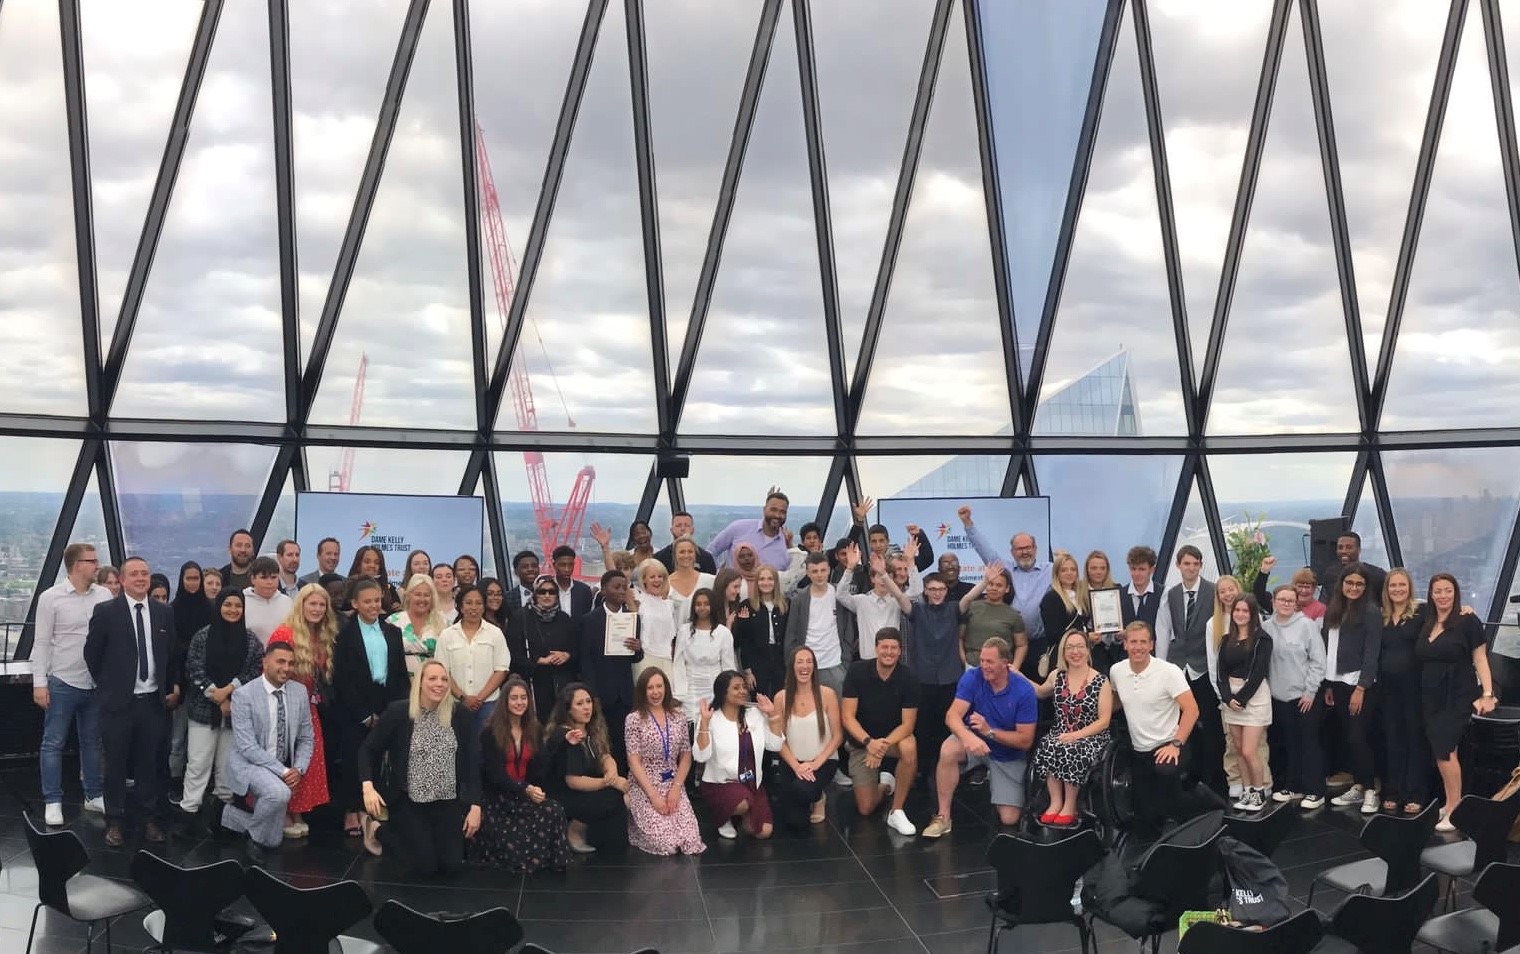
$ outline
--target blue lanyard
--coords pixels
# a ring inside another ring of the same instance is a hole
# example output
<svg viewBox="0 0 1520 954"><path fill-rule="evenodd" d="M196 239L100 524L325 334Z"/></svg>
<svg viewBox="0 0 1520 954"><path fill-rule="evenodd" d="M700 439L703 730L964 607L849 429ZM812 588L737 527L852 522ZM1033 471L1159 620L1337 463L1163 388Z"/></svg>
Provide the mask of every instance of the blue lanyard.
<svg viewBox="0 0 1520 954"><path fill-rule="evenodd" d="M670 760L671 750L671 729L668 713L663 726L660 721L652 712L650 718L654 723L661 737L664 759L668 765Z"/></svg>

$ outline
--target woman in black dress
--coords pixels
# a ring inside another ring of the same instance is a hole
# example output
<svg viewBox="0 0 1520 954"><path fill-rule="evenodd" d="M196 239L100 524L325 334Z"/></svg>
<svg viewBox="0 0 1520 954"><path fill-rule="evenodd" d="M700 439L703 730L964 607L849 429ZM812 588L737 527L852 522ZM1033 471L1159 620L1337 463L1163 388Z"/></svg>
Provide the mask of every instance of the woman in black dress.
<svg viewBox="0 0 1520 954"><path fill-rule="evenodd" d="M482 826L470 851L477 862L527 874L543 868L564 869L571 855L566 838L567 822L563 805L548 798L543 786L540 725L531 704L529 686L516 674L507 680L503 693L504 704L496 707L480 738L484 786Z"/></svg>
<svg viewBox="0 0 1520 954"><path fill-rule="evenodd" d="M569 823L566 834L572 851L584 853L600 850L616 853L624 851L628 842L626 796L628 781L618 774L617 764L612 755L608 730L599 704L585 683L568 684L559 695L547 728L544 748L546 793L564 806Z"/></svg>
<svg viewBox="0 0 1520 954"><path fill-rule="evenodd" d="M534 581L531 605L512 615L505 632L511 660L511 671L528 682L539 722L547 722L561 691L576 678L575 659L578 635L570 617L560 607L558 586L552 576L540 576Z"/></svg>
<svg viewBox="0 0 1520 954"><path fill-rule="evenodd" d="M785 682L785 669L782 655L786 629L787 603L775 569L763 564L757 571L755 587L737 612L731 625L740 666L753 690L771 697L781 690Z"/></svg>
<svg viewBox="0 0 1520 954"><path fill-rule="evenodd" d="M1434 574L1428 587L1428 611L1421 639L1416 642L1415 654L1421 665L1422 708L1427 738L1444 786L1444 803L1437 831L1455 831L1448 816L1461 797L1461 768L1455 752L1472 714L1487 714L1497 705L1487 658L1485 633L1476 616L1461 613L1458 603L1459 584L1450 573Z"/></svg>

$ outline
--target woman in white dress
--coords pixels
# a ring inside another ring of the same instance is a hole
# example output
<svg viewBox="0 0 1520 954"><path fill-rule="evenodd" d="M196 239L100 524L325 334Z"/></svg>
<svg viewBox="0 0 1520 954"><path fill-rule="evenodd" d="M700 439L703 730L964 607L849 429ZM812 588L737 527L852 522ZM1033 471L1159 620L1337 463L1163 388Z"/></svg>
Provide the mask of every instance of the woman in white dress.
<svg viewBox="0 0 1520 954"><path fill-rule="evenodd" d="M677 636L681 621L677 614L678 606L669 599L669 581L664 565L658 560L650 558L636 566L633 581L641 591L637 598L637 611L639 616L644 654L642 662L634 664L633 676L636 681L645 669L657 667L667 674L673 672Z"/></svg>
<svg viewBox="0 0 1520 954"><path fill-rule="evenodd" d="M669 574L667 598L674 604L678 621L684 621L689 617L691 599L696 590L713 587L714 575L701 572L697 569L698 545L691 536L683 536L673 543L673 560L676 568Z"/></svg>
<svg viewBox="0 0 1520 954"><path fill-rule="evenodd" d="M714 682L720 673L736 668L736 660L732 633L726 625L715 621L713 613L713 595L710 590L700 589L692 594L690 616L678 635L675 665L679 699L688 712L697 712L701 701L711 703Z"/></svg>

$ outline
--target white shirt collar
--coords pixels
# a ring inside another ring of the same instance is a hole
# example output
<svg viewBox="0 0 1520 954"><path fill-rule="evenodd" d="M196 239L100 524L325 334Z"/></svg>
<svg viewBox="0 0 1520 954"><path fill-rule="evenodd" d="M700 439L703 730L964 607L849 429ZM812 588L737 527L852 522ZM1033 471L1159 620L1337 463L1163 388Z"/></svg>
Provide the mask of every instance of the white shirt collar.
<svg viewBox="0 0 1520 954"><path fill-rule="evenodd" d="M275 685L265 676L261 675L260 680L266 692L271 695L275 692L283 689L284 687Z"/></svg>
<svg viewBox="0 0 1520 954"><path fill-rule="evenodd" d="M1147 583L1147 588L1143 591L1137 589L1131 581L1127 588L1132 597L1147 595L1155 591L1154 578Z"/></svg>

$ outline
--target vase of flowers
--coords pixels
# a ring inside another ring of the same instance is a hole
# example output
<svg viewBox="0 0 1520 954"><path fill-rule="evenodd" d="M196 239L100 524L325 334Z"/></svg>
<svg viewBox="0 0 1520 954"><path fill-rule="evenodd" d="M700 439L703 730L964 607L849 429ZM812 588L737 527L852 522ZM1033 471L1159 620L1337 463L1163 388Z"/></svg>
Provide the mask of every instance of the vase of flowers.
<svg viewBox="0 0 1520 954"><path fill-rule="evenodd" d="M1261 570L1262 563L1271 553L1267 538L1261 527L1266 518L1265 514L1255 515L1245 514L1242 520L1232 525L1226 534L1226 543L1233 556L1234 573L1244 593L1250 593Z"/></svg>

